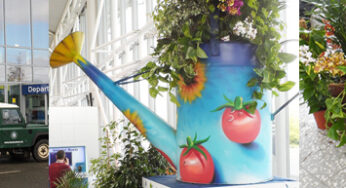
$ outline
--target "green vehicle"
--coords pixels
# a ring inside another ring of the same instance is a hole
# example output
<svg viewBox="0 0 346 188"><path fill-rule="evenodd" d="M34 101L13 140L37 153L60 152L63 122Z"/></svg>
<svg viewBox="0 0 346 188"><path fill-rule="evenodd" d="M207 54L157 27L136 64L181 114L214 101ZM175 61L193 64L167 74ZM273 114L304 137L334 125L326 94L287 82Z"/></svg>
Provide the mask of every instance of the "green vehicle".
<svg viewBox="0 0 346 188"><path fill-rule="evenodd" d="M0 103L0 154L3 155L9 154L14 156L19 155L23 155L26 157L30 157L30 151L33 157L36 161L47 161L49 156L48 143L48 126L41 124L26 124L18 106L13 104Z"/></svg>

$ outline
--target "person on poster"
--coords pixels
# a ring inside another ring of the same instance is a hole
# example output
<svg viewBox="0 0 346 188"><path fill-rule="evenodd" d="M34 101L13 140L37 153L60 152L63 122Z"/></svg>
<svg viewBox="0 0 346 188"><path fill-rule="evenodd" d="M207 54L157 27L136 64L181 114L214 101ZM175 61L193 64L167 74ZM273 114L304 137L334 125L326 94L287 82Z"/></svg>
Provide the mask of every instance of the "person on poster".
<svg viewBox="0 0 346 188"><path fill-rule="evenodd" d="M49 167L49 178L50 188L56 188L55 182L60 178L64 176L66 173L67 172L71 171L71 169L69 165L69 160L66 156L64 151L63 150L59 150L56 155L56 162L51 164Z"/></svg>

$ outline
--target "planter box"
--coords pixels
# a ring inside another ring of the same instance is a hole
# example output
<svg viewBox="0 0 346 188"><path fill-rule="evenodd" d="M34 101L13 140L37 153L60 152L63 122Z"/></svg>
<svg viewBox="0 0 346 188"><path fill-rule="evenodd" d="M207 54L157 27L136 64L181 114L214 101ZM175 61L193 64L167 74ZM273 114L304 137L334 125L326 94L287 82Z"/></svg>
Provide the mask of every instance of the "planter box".
<svg viewBox="0 0 346 188"><path fill-rule="evenodd" d="M193 184L185 183L177 181L175 176L155 176L153 177L144 177L142 178L142 182L143 188L206 188L210 187L209 188L213 187L214 188L218 187L223 188L298 188L300 184L296 181L288 179L275 177L273 180L267 182L254 184L240 185L213 185Z"/></svg>

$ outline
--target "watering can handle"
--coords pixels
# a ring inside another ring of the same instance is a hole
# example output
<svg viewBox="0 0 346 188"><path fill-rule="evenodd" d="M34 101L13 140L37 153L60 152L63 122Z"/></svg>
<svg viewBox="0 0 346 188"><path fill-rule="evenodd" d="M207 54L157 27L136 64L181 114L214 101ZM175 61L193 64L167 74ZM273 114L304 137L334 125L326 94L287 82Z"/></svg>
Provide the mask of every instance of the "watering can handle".
<svg viewBox="0 0 346 188"><path fill-rule="evenodd" d="M271 120L274 120L275 116L282 110L290 103L297 97L298 97L299 93L296 94L290 99L278 108L271 116Z"/></svg>

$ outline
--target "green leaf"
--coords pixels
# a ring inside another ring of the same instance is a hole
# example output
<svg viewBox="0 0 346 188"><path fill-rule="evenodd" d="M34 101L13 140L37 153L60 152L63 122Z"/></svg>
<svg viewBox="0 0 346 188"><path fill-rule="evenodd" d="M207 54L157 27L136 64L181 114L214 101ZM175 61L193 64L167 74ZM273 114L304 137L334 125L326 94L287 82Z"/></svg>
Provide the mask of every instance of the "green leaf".
<svg viewBox="0 0 346 188"><path fill-rule="evenodd" d="M263 93L256 91L254 91L253 94L253 98L257 99L261 99L263 95Z"/></svg>
<svg viewBox="0 0 346 188"><path fill-rule="evenodd" d="M340 142L337 147L340 147L346 144L346 130L343 130L343 131L340 138Z"/></svg>
<svg viewBox="0 0 346 188"><path fill-rule="evenodd" d="M215 6L213 5L209 5L209 7L208 7L211 12L214 12L215 10Z"/></svg>
<svg viewBox="0 0 346 188"><path fill-rule="evenodd" d="M256 85L258 82L258 78L253 78L249 80L247 84L248 87L252 87Z"/></svg>
<svg viewBox="0 0 346 188"><path fill-rule="evenodd" d="M149 84L153 87L156 87L158 84L158 79L154 77L150 78L152 79L148 79Z"/></svg>
<svg viewBox="0 0 346 188"><path fill-rule="evenodd" d="M188 59L192 59L193 60L195 58L197 58L197 54L196 50L192 47L190 47L192 46L188 47L186 54L186 57L184 58Z"/></svg>
<svg viewBox="0 0 346 188"><path fill-rule="evenodd" d="M156 98L156 97L159 92L158 90L157 90L153 87L152 86L149 90L150 96L154 98Z"/></svg>
<svg viewBox="0 0 346 188"><path fill-rule="evenodd" d="M346 66L338 66L337 68L341 70L342 72L346 74Z"/></svg>
<svg viewBox="0 0 346 188"><path fill-rule="evenodd" d="M255 11L251 11L251 15L253 19L254 18L256 17L256 12Z"/></svg>
<svg viewBox="0 0 346 188"><path fill-rule="evenodd" d="M185 37L192 38L191 33L190 35L190 30L189 25L190 24L186 23L185 24L183 27L183 32Z"/></svg>
<svg viewBox="0 0 346 188"><path fill-rule="evenodd" d="M290 90L295 84L295 83L291 81L287 81L287 82L278 86L278 90L282 92Z"/></svg>
<svg viewBox="0 0 346 188"><path fill-rule="evenodd" d="M256 11L258 8L258 6L256 4L256 0L248 0L247 3L247 5L251 8L255 9Z"/></svg>
<svg viewBox="0 0 346 188"><path fill-rule="evenodd" d="M317 41L314 41L314 42L320 49L324 50L325 48L322 44Z"/></svg>
<svg viewBox="0 0 346 188"><path fill-rule="evenodd" d="M262 109L264 109L267 105L267 103L264 103L261 108Z"/></svg>
<svg viewBox="0 0 346 188"><path fill-rule="evenodd" d="M158 91L168 91L168 88L164 87L158 86Z"/></svg>
<svg viewBox="0 0 346 188"><path fill-rule="evenodd" d="M272 94L277 97L278 96L280 95L275 91L273 89Z"/></svg>
<svg viewBox="0 0 346 188"><path fill-rule="evenodd" d="M292 54L288 53L286 53L282 52L278 54L278 56L280 59L282 61L286 63L288 63L294 61L296 58L296 56Z"/></svg>
<svg viewBox="0 0 346 188"><path fill-rule="evenodd" d="M268 17L268 13L269 14L267 10L264 8L261 9L263 15L265 16L263 17Z"/></svg>
<svg viewBox="0 0 346 188"><path fill-rule="evenodd" d="M203 59L208 58L208 57L204 50L198 46L197 49L197 57Z"/></svg>
<svg viewBox="0 0 346 188"><path fill-rule="evenodd" d="M284 78L286 76L286 72L284 71L276 71L276 77L279 79Z"/></svg>
<svg viewBox="0 0 346 188"><path fill-rule="evenodd" d="M339 140L340 138L339 134L338 133L339 130L345 129L344 126L343 122L340 123L340 120L339 122L335 122L328 130L328 132L327 136L335 140Z"/></svg>
<svg viewBox="0 0 346 188"><path fill-rule="evenodd" d="M170 101L174 103L179 107L180 107L180 103L178 101L176 97L173 93L169 92L170 100Z"/></svg>

